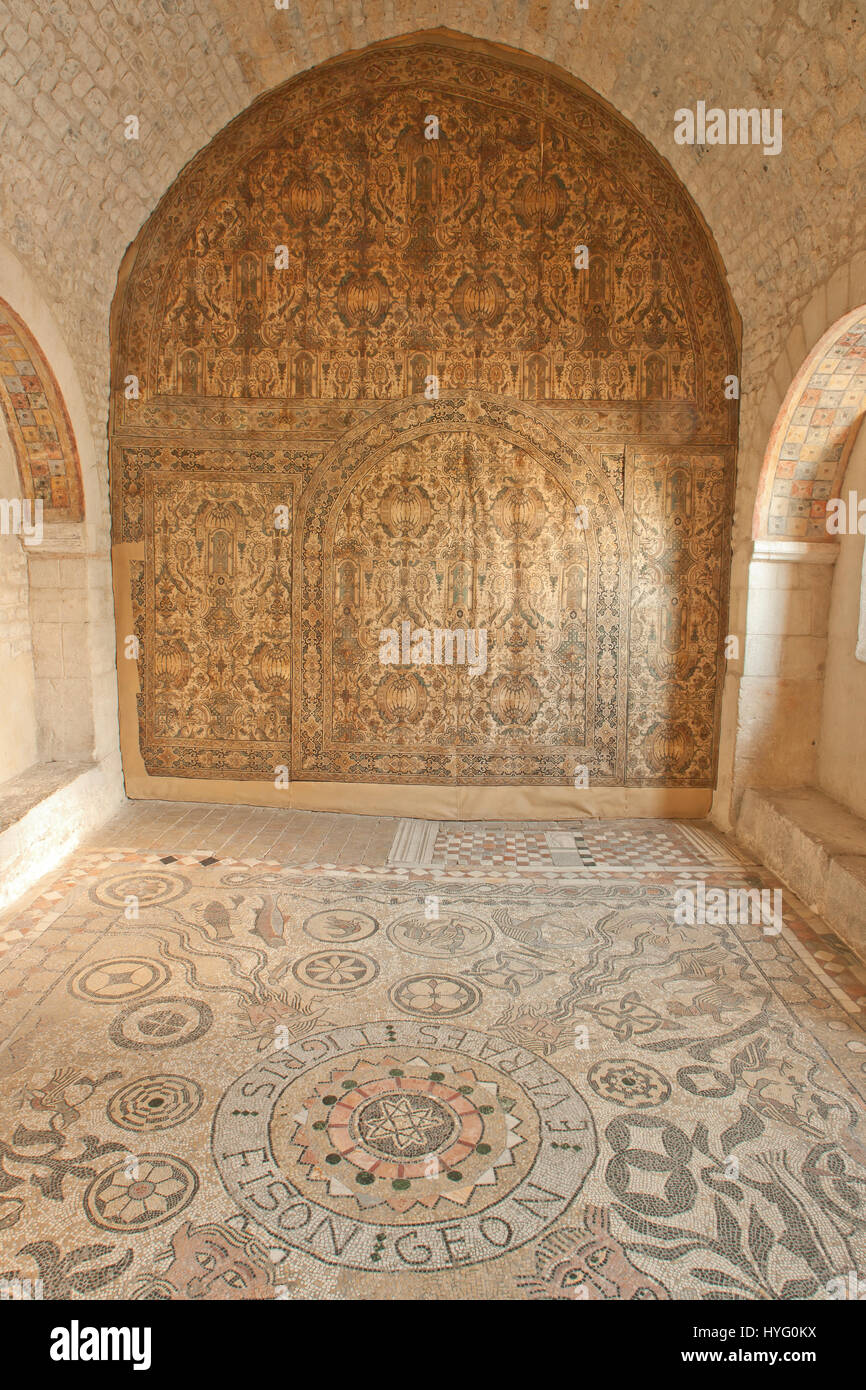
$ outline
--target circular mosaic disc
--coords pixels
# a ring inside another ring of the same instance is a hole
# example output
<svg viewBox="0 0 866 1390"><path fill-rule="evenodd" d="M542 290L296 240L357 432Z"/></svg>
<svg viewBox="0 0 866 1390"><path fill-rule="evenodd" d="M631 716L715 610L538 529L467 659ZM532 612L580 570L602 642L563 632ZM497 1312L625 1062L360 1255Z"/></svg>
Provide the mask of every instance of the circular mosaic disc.
<svg viewBox="0 0 866 1390"><path fill-rule="evenodd" d="M458 911L443 908L438 919L428 920L422 911L406 915L397 919L388 926L387 933L392 942L401 949L417 955L441 958L473 954L488 946L493 936L491 928L481 920Z"/></svg>
<svg viewBox="0 0 866 1390"><path fill-rule="evenodd" d="M163 904L179 897L189 890L189 881L181 875L162 871L147 871L135 870L104 880L90 891L92 900L106 907L127 909L130 899L135 899L139 910Z"/></svg>
<svg viewBox="0 0 866 1390"><path fill-rule="evenodd" d="M593 1090L602 1098L627 1108L637 1110L652 1108L666 1101L671 1093L670 1083L662 1073L645 1063L628 1060L613 1060L598 1063L589 1070L587 1079Z"/></svg>
<svg viewBox="0 0 866 1390"><path fill-rule="evenodd" d="M125 1010L113 1020L109 1032L112 1041L118 1046L135 1050L146 1050L176 1047L199 1039L211 1026L214 1017L208 1005L196 999L177 997L163 997L157 1000L136 1004Z"/></svg>
<svg viewBox="0 0 866 1390"><path fill-rule="evenodd" d="M305 1038L257 1063L231 1086L221 1100L214 1122L214 1157L224 1185L243 1212L280 1239L331 1264L379 1271L434 1270L496 1258L541 1234L575 1199L596 1157L597 1143L590 1111L571 1083L548 1063L527 1050L453 1024L404 1021L340 1028Z"/></svg>
<svg viewBox="0 0 866 1390"><path fill-rule="evenodd" d="M108 1101L107 1114L113 1123L125 1129L139 1132L168 1129L185 1122L195 1114L201 1106L203 1093L199 1085L190 1079L174 1075L157 1075L137 1079L117 1091Z"/></svg>
<svg viewBox="0 0 866 1390"><path fill-rule="evenodd" d="M332 950L319 952L295 962L291 970L299 982L317 990L344 991L368 984L378 975L379 966L369 957L357 952Z"/></svg>
<svg viewBox="0 0 866 1390"><path fill-rule="evenodd" d="M329 910L313 914L303 923L303 930L315 940L328 943L349 944L373 935L380 928L377 920L364 912L343 910Z"/></svg>
<svg viewBox="0 0 866 1390"><path fill-rule="evenodd" d="M460 1016L476 1008L481 999L481 991L467 980L444 975L422 974L400 980L388 990L391 1001L401 1012L415 1016L429 1018Z"/></svg>
<svg viewBox="0 0 866 1390"><path fill-rule="evenodd" d="M147 958L131 957L122 957L89 965L75 974L69 983L69 991L77 997L94 1003L109 1004L143 998L165 984L169 978L169 970L161 963Z"/></svg>
<svg viewBox="0 0 866 1390"><path fill-rule="evenodd" d="M148 1154L120 1160L91 1181L84 1195L85 1212L95 1225L111 1230L128 1232L152 1228L178 1215L191 1201L198 1189L198 1178L190 1166L176 1157L160 1154Z"/></svg>

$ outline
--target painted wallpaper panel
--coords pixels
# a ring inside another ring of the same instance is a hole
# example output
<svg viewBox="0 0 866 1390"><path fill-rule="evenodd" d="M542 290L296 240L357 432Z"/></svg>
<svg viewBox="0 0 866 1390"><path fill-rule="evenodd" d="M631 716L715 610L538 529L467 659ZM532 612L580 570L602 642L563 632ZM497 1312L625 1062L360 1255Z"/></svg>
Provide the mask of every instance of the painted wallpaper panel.
<svg viewBox="0 0 866 1390"><path fill-rule="evenodd" d="M712 786L726 617L736 415L723 381L737 370L737 345L720 273L704 230L674 174L630 127L585 89L527 58L431 39L398 43L315 70L262 97L184 170L139 237L125 266L113 312L112 487L114 542L127 559L138 657L137 744L150 775L270 781L279 766L295 781L561 786L585 775L595 786Z"/></svg>

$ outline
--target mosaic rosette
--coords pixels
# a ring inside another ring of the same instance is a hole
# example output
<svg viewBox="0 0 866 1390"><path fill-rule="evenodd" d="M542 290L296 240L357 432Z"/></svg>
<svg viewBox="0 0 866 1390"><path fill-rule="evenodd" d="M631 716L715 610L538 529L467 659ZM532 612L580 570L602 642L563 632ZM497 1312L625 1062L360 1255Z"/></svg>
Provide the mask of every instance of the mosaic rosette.
<svg viewBox="0 0 866 1390"><path fill-rule="evenodd" d="M131 1165L125 1158L92 1180L85 1194L84 1202L89 1219L96 1225L110 1230L123 1231L150 1229L177 1215L188 1205L198 1190L199 1180L193 1169L178 1157L161 1154L140 1155Z"/></svg>
<svg viewBox="0 0 866 1390"><path fill-rule="evenodd" d="M223 1183L242 1211L284 1241L325 1261L357 1268L433 1270L495 1258L544 1230L573 1201L596 1157L596 1138L589 1110L568 1079L530 1051L446 1023L403 1021L340 1028L310 1036L258 1063L225 1092L214 1121L214 1154Z"/></svg>
<svg viewBox="0 0 866 1390"><path fill-rule="evenodd" d="M418 1205L432 1209L445 1200L465 1207L482 1188L496 1188L504 1168L519 1172L514 1150L526 1143L520 1114L509 1113L513 1101L501 1095L497 1080L483 1079L471 1068L456 1070L446 1063L418 1058L402 1065L398 1058L385 1056L375 1061L363 1059L349 1072L339 1068L317 1084L284 1157L290 1163L296 1148L302 1149L296 1161L306 1166L309 1180L323 1182L331 1197L347 1197L367 1208L383 1204L400 1214ZM283 1159L283 1147L271 1129L276 1154ZM350 1091L343 1088L353 1080L358 1082Z"/></svg>

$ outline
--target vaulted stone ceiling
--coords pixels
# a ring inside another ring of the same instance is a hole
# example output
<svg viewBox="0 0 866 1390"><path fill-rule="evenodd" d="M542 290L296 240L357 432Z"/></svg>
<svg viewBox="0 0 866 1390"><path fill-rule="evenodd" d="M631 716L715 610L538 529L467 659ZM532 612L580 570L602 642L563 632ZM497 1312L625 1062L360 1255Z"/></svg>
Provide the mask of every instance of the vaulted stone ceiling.
<svg viewBox="0 0 866 1390"><path fill-rule="evenodd" d="M0 233L37 277L76 358L99 438L107 409L107 318L122 254L184 163L260 93L313 64L377 40L439 26L510 45L556 62L585 81L624 114L671 163L693 195L716 238L744 324L744 392L754 391L773 364L781 339L815 287L866 243L866 222L856 228L851 209L864 203L866 154L862 73L866 59L866 8L852 0L732 0L725 5L694 5L691 0L594 0L581 12L567 0L440 0L366 0L360 5L340 0L291 0L283 11L270 0L140 0L73 0L63 8L41 0L0 0ZM680 147L673 142L674 110L697 103L783 108L785 149L778 157L765 157L759 147ZM140 140L122 138L127 114L140 117Z"/></svg>

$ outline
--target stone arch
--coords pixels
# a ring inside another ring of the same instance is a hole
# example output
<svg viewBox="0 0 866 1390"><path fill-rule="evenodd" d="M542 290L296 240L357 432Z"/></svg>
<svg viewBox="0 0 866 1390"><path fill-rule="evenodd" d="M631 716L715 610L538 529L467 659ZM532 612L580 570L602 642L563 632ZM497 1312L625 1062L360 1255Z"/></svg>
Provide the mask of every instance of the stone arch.
<svg viewBox="0 0 866 1390"><path fill-rule="evenodd" d="M866 409L866 305L861 305L843 316L823 334L794 377L770 437L763 464L753 522L754 538L811 543L831 543L835 537L826 526L826 500L839 494L849 458Z"/></svg>
<svg viewBox="0 0 866 1390"><path fill-rule="evenodd" d="M0 455L5 454L1 491L22 501L43 502L41 537L0 536L0 576L8 601L10 585L18 591L0 626L0 669L14 683L10 699L0 692L0 704L11 712L3 731L14 739L14 760L0 759L3 879L0 904L5 904L54 866L119 803L123 793L117 742L116 702L105 471L99 469L78 374L53 315L23 263L0 242L0 322L5 328L0 349Z"/></svg>
<svg viewBox="0 0 866 1390"><path fill-rule="evenodd" d="M740 445L747 456L761 460L748 493L744 480L741 529L747 532L734 557L740 604L735 629L744 640L740 660L732 662L727 744L723 752L725 797L718 809L723 824L736 822L744 790L815 785L818 779L820 732L823 722L828 623L839 540L825 525L827 500L840 493L866 406L866 375L863 371L866 318L866 257L841 267L813 296L794 325L758 407L751 414L751 438Z"/></svg>
<svg viewBox="0 0 866 1390"><path fill-rule="evenodd" d="M66 406L53 372L40 346L25 323L5 300L0 299L0 407L16 457L23 498L31 502L40 501L45 520L80 522L84 518L84 504L79 457Z"/></svg>
<svg viewBox="0 0 866 1390"><path fill-rule="evenodd" d="M92 685L88 643L89 605L85 555L84 494L78 448L63 393L35 330L5 298L0 297L0 428L14 464L3 466L1 527L6 608L0 642L4 667L15 684L16 698L2 700L11 710L0 760L5 776L24 776L38 782L38 769L48 763L87 762L93 753Z"/></svg>
<svg viewBox="0 0 866 1390"><path fill-rule="evenodd" d="M705 812L715 776L737 414L722 385L738 367L738 328L714 247L686 191L661 157L597 95L556 68L518 53L437 34L389 42L310 71L258 99L183 170L126 255L112 312L111 478L119 627L142 637L142 660L121 694L124 755L132 794L225 795L286 802L271 786L275 762L293 768L292 788L325 780L331 805L349 804L339 789L354 781L387 787L391 771L359 754L329 773L322 728L297 700L304 660L327 664L322 645L343 639L297 598L311 544L300 517L325 534L333 500L315 492L324 457L371 429L385 449L404 409L437 421L442 441L452 432L448 411L474 409L506 439L518 419L539 436L580 441L572 460L593 454L617 498L627 535L617 579L629 587L633 633L598 665L607 675L605 727L620 753L613 759L594 750L598 788L632 793L631 805ZM190 534L194 499L234 497L252 518L232 588L208 588ZM536 807L575 804L562 757L546 754L542 739L466 776L452 784L558 789ZM257 672L283 665L291 646L292 736L284 722L287 701L263 705ZM201 697L192 740L182 728L188 670ZM293 543L282 546L266 519L276 510L291 511ZM448 753L431 746L422 783L437 783ZM184 353L197 353L196 396L185 392ZM259 632L241 635L241 612L266 612ZM419 397L421 362L438 383L430 401ZM591 276L576 265L575 247L589 245ZM438 139L427 139L426 116L439 116ZM137 399L122 389L129 374L139 381ZM507 707L522 710L516 684Z"/></svg>

